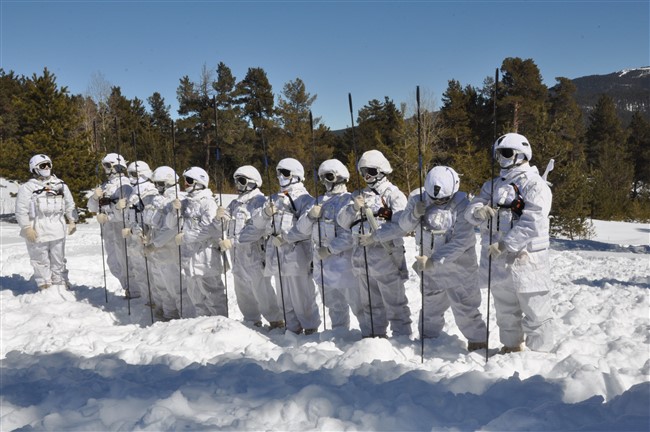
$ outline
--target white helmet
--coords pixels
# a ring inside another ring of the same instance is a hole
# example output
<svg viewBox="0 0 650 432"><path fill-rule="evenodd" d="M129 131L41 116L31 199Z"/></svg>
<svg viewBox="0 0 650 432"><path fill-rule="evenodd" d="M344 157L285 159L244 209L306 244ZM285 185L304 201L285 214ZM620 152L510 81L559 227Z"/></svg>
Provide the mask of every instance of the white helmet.
<svg viewBox="0 0 650 432"><path fill-rule="evenodd" d="M154 170L151 176L151 180L157 188L161 193L167 188L174 186L178 180L178 176L172 168L168 166L160 166Z"/></svg>
<svg viewBox="0 0 650 432"><path fill-rule="evenodd" d="M127 172L130 178L135 180L137 182L138 177L141 177L150 180L152 172L149 166L146 162L142 161L135 161L137 162L132 162L128 165Z"/></svg>
<svg viewBox="0 0 650 432"><path fill-rule="evenodd" d="M37 154L32 157L29 162L30 172L41 177L48 178L51 174L52 162L49 156L42 154Z"/></svg>
<svg viewBox="0 0 650 432"><path fill-rule="evenodd" d="M389 174L393 171L390 163L380 151L376 150L369 150L362 154L357 165L357 169L361 175L368 184L373 184L385 176L385 174Z"/></svg>
<svg viewBox="0 0 650 432"><path fill-rule="evenodd" d="M300 182L304 180L304 169L302 165L298 160L291 158L281 159L276 168L276 174L281 187L286 187L292 184Z"/></svg>
<svg viewBox="0 0 650 432"><path fill-rule="evenodd" d="M446 166L436 166L430 170L425 179L425 191L437 204L446 203L459 189L460 180L458 174L453 168Z"/></svg>
<svg viewBox="0 0 650 432"><path fill-rule="evenodd" d="M321 163L318 170L318 175L321 181L326 187L326 188L330 192L334 185L347 182L350 177L349 169L340 161L336 159L329 159Z"/></svg>
<svg viewBox="0 0 650 432"><path fill-rule="evenodd" d="M526 137L516 133L508 133L498 138L494 144L494 156L502 168L510 168L521 164L525 161L530 161L532 158L532 149Z"/></svg>
<svg viewBox="0 0 650 432"><path fill-rule="evenodd" d="M240 167L234 172L233 177L235 181L237 189L241 192L252 190L258 188L262 186L262 178L258 170L254 166L250 165L245 165Z"/></svg>
<svg viewBox="0 0 650 432"><path fill-rule="evenodd" d="M127 167L127 161L120 155L116 153L108 153L102 160L102 165L107 175L116 172L122 172L126 171Z"/></svg>
<svg viewBox="0 0 650 432"><path fill-rule="evenodd" d="M209 181L209 177L206 171L199 167L191 167L183 172L183 177L185 178L185 182L189 185L194 185L195 183L201 185L207 189Z"/></svg>

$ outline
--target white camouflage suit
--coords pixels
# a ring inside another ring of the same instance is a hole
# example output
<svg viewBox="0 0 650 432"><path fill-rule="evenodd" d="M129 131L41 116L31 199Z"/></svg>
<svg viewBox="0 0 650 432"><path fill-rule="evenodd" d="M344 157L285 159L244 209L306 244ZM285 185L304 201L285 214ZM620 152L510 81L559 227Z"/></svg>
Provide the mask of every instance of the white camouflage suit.
<svg viewBox="0 0 650 432"><path fill-rule="evenodd" d="M266 243L265 252L265 275L274 277L276 283L275 287L280 303L284 308L286 328L295 333L301 333L303 329L311 332L317 330L321 323L318 307L316 303L316 289L313 281L310 267L312 258L310 237L291 230L299 217L313 205L314 199L307 191L301 181L282 188L282 192L274 194L270 198L276 213L270 218L262 207L253 213L251 227L269 236ZM274 234L282 237L285 242L277 248L273 242ZM278 268L278 259L280 263L280 272Z"/></svg>
<svg viewBox="0 0 650 432"><path fill-rule="evenodd" d="M21 229L21 236L26 227L32 227L38 235L33 243L26 239L26 245L34 271L34 278L39 289L44 289L52 285L67 285L68 281L65 256L65 241L67 233L66 220L73 223L76 219L76 212L73 198L66 184L52 174L49 178L33 178L19 187L17 194L15 213L17 221Z"/></svg>
<svg viewBox="0 0 650 432"><path fill-rule="evenodd" d="M102 213L108 217L108 221L101 226L108 268L112 275L118 279L125 292L133 279L133 275L127 271L127 257L126 244L125 240L122 236L122 231L124 227L124 221L122 210L117 209L115 205L121 198L128 199L133 190L128 178L125 175L117 173L111 173L108 178L101 186L104 195L98 199L96 195L91 195L86 206L90 212L97 213ZM103 200L101 206L99 200Z"/></svg>
<svg viewBox="0 0 650 432"><path fill-rule="evenodd" d="M244 230L245 226L252 223L251 218L254 212L262 208L266 202L266 198L260 190L256 188L239 194L237 198L230 202L227 209L231 219L227 222L227 238L231 240L232 244L230 251L234 284L238 305L245 321L260 322L262 315L269 323L282 321L283 317L270 276L264 274L265 257L264 252L264 238L254 233L255 230Z"/></svg>
<svg viewBox="0 0 650 432"><path fill-rule="evenodd" d="M296 225L297 230L304 234L311 235L313 247L313 279L324 294L324 301L329 310L332 328L342 328L349 329L350 323L350 308L362 326L364 315L357 278L352 270L352 251L354 240L350 230L342 228L336 221L336 217L342 207L350 202L350 194L347 190L345 184L338 184L330 191L318 198L317 202L322 205L320 218L316 220L309 217L309 209L301 216ZM321 260L318 253L319 247L327 248L331 254Z"/></svg>
<svg viewBox="0 0 650 432"><path fill-rule="evenodd" d="M223 271L221 254L217 244L217 240L212 233L212 223L216 215L218 205L209 188L187 190L182 202L181 219L182 232L181 257L184 283L187 287L187 293L198 316L211 315L217 315L228 316L227 296L222 278ZM176 229L176 212L169 212L167 220L167 228ZM219 224L219 237L221 228Z"/></svg>
<svg viewBox="0 0 650 432"><path fill-rule="evenodd" d="M489 225L492 225L492 244L499 242L505 247L505 252L492 260L491 281L491 292L494 298L497 322L501 342L507 347L517 347L525 340L526 346L535 351L548 351L554 346L551 325L551 307L549 293L552 286L548 253L549 243L549 217L552 201L552 193L545 180L540 176L536 167L525 164L513 168L501 170L501 176L486 182L468 207L464 217L474 225L481 224L482 242L481 266L483 274L487 274L488 262ZM511 209L501 206L491 224L476 218L474 212L481 207L490 205L492 182L494 182L494 205L498 203L498 197L504 197L505 201L501 205L510 205L516 193L513 184L517 187L525 205L520 216L516 216Z"/></svg>
<svg viewBox="0 0 650 432"><path fill-rule="evenodd" d="M435 338L439 336L445 324L444 313L450 306L456 322L460 330L469 342L483 342L486 338L486 326L478 309L481 302L481 295L478 283L478 264L475 246L476 238L474 227L464 217L464 213L469 203L465 192L455 192L447 203L439 205L435 204L428 194L423 191L422 196L427 209L422 218L424 224L421 230L420 219L413 214L414 205L420 201L420 190L415 190L410 194L407 206L400 218L400 226L406 231L414 231L418 248L422 237L423 255L427 257L431 264L423 271L424 281L424 303L420 318L424 320L424 338Z"/></svg>
<svg viewBox="0 0 650 432"><path fill-rule="evenodd" d="M342 208L337 217L337 221L344 229L350 229L355 236L372 233L374 243L364 248L355 241L352 256L352 265L360 287L360 294L365 316L362 331L362 336L385 336L389 321L393 336L411 335L411 324L410 311L405 291L404 281L408 278L408 271L405 264L405 254L403 237L406 233L400 227L398 222L402 212L406 206L407 197L385 177L370 187L366 187L359 191L353 192L352 197L362 194L365 200L366 206L375 216L379 228L374 232L366 218L362 219L360 211L356 210L352 202ZM388 220L378 215L381 209L389 209L393 216ZM366 275L366 257L367 259L368 279ZM370 304L372 304L372 322L371 317Z"/></svg>

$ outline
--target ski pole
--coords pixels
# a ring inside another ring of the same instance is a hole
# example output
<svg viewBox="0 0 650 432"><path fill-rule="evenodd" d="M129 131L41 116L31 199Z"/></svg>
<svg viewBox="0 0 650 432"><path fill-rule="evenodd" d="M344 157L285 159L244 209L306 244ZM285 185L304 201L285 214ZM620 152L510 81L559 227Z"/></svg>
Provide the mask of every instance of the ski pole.
<svg viewBox="0 0 650 432"><path fill-rule="evenodd" d="M137 181L136 186L136 192L138 197L139 205L144 206L141 195L140 184L140 179L139 175L136 139L135 130L132 133L132 142L135 160L134 164L136 172ZM152 297L150 280L148 263L148 259L147 255L143 252L145 264L145 268L149 301L149 306L152 325L154 322L154 316L153 311L154 305L152 301ZM143 235L145 232L145 226L144 221L142 215L140 218L140 223ZM137 206L134 209L135 218L137 223L137 211L138 213Z"/></svg>
<svg viewBox="0 0 650 432"><path fill-rule="evenodd" d="M105 299L106 303L108 303L108 298L106 278L106 267L105 256L104 235L103 224L99 224L100 226L100 235L102 247L102 256L103 278L104 283ZM96 120L93 120L93 134L96 147L98 148L97 133L96 124ZM99 176L99 165L97 165L96 170L96 175L100 185L102 184L101 180ZM101 212L101 206L99 206L100 214Z"/></svg>
<svg viewBox="0 0 650 432"><path fill-rule="evenodd" d="M179 317L183 319L183 288L182 265L182 260L181 247L182 246L178 245L178 250L179 282L179 294L180 304ZM172 142L172 159L173 169L176 174L176 155L175 132L175 127L173 119L171 122ZM176 209L177 219L177 233L181 233L180 222L180 210ZM177 180L177 184L175 186L175 197L178 201L178 190L179 186Z"/></svg>
<svg viewBox="0 0 650 432"><path fill-rule="evenodd" d="M264 162L269 192L269 202L272 209L274 204L272 195L271 186L268 163L268 157L262 122L263 119L261 106L260 105L259 110L260 127L259 127L263 148L264 158ZM283 312L283 316L286 328L287 319L286 318L286 312L283 287L280 255L279 252L279 248L274 246L276 250L276 255L278 270L278 278ZM275 213L272 216L272 232L274 236L277 234L275 219Z"/></svg>
<svg viewBox="0 0 650 432"><path fill-rule="evenodd" d="M492 256L488 253L488 270L487 293L487 306L486 329L486 350L485 359L487 364L489 357L489 350L490 314L491 277L492 267ZM493 102L494 143L496 142L497 136L497 95L499 75L499 69L496 68L495 76ZM494 145L493 143L491 154L491 179L490 202L490 206L494 208L494 192L495 162ZM489 243L491 246L493 239L493 219L488 222L489 226ZM497 216L497 223L498 221L498 214Z"/></svg>
<svg viewBox="0 0 650 432"><path fill-rule="evenodd" d="M128 315L131 316L131 309L130 302L131 298L130 289L130 284L129 267L128 256L127 241L124 237L124 246L126 274L126 295L128 310ZM118 159L118 168L119 166L119 157L122 157L124 164L127 164L120 152L120 139L118 125L118 120L116 116L114 119L115 130L117 141L116 145L117 149ZM122 186L122 173L118 171L119 186L120 196L120 200L124 199L124 196ZM126 228L125 209L121 209L122 215L123 229Z"/></svg>
<svg viewBox="0 0 650 432"><path fill-rule="evenodd" d="M220 148L218 145L218 113L216 95L213 98L214 103L215 123L215 134L216 156L217 163L221 162L221 155ZM228 311L228 290L227 273L228 259L226 251L222 251L223 276L226 299L226 316L228 316L227 309ZM224 175L225 170L223 164L221 164L222 172L218 183L219 195L219 205L223 206L222 188L223 188ZM225 231L224 220L221 218L221 237L223 241L225 238ZM216 173L216 166L215 171Z"/></svg>
<svg viewBox="0 0 650 432"><path fill-rule="evenodd" d="M316 199L316 205L318 205L318 172L316 166L316 156L315 137L314 133L312 113L310 109L309 114L309 119L312 138L312 146L313 154L312 161L314 176L314 184ZM323 305L323 325L325 331L326 329L325 293L324 273L323 266L323 261L321 258L320 261L321 292ZM319 248L322 247L321 227L320 222L320 214L317 221L318 231L318 244Z"/></svg>
<svg viewBox="0 0 650 432"><path fill-rule="evenodd" d="M371 337L375 337L371 295L369 274L367 254L367 250L365 246L363 246L363 251L367 286L369 310L370 310L370 315ZM355 162L355 167L358 163L358 154L355 136L353 109L351 93L348 94L350 117L351 117L352 139ZM363 217L364 218L363 212L360 212L361 221L360 225L361 235L365 234ZM357 192L362 195L362 191L360 183L360 177L357 172Z"/></svg>
<svg viewBox="0 0 650 432"><path fill-rule="evenodd" d="M420 202L424 202L422 178L422 167L423 163L422 159L421 136L421 125L420 102L420 90L418 85L416 91L417 117L418 152L419 187L420 193ZM421 361L423 364L424 352L424 323L425 313L424 309L425 305L424 286L424 272L423 268L420 272L420 286L422 307L421 308ZM420 256L424 256L423 237L424 230L423 226L424 222L424 214L420 218Z"/></svg>

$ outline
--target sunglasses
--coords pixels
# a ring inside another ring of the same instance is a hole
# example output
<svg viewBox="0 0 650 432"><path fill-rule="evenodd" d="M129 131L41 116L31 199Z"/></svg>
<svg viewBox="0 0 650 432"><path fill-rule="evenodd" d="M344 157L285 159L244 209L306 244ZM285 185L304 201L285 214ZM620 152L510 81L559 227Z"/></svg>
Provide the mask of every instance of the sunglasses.
<svg viewBox="0 0 650 432"><path fill-rule="evenodd" d="M320 177L322 181L334 182L336 180L336 176L334 173L330 172L329 172L321 175Z"/></svg>
<svg viewBox="0 0 650 432"><path fill-rule="evenodd" d="M189 177L184 177L185 183L189 185L190 185L194 184L195 180L193 178Z"/></svg>
<svg viewBox="0 0 650 432"><path fill-rule="evenodd" d="M133 178L137 178L138 176L137 172L132 171L128 173L129 177Z"/></svg>
<svg viewBox="0 0 650 432"><path fill-rule="evenodd" d="M166 187L166 183L163 181L161 182L154 182L155 187L161 189L159 188L164 188Z"/></svg>
<svg viewBox="0 0 650 432"><path fill-rule="evenodd" d="M103 167L107 169L111 169L113 166L113 164L109 162L104 162L106 163L102 163Z"/></svg>
<svg viewBox="0 0 650 432"><path fill-rule="evenodd" d="M378 169L373 167L362 167L360 170L361 174L365 177L366 176L374 177L378 175Z"/></svg>
<svg viewBox="0 0 650 432"><path fill-rule="evenodd" d="M502 157L509 159L513 157L514 155L514 150L509 148L502 148L504 149L499 149L498 152Z"/></svg>
<svg viewBox="0 0 650 432"><path fill-rule="evenodd" d="M277 174L282 176L286 178L290 178L291 176L291 171L287 169L278 169L277 172Z"/></svg>
<svg viewBox="0 0 650 432"><path fill-rule="evenodd" d="M242 185L247 185L247 184L249 180L248 178L242 176L239 176L235 177L235 181L239 184Z"/></svg>
<svg viewBox="0 0 650 432"><path fill-rule="evenodd" d="M40 169L48 169L52 167L51 163L49 162L44 162L38 165L39 170Z"/></svg>

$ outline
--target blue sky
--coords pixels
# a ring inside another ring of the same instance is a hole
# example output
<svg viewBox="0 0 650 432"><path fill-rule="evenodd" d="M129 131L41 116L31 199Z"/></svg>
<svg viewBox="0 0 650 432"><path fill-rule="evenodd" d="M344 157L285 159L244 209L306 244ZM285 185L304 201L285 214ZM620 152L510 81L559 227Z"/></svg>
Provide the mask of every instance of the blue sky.
<svg viewBox="0 0 650 432"><path fill-rule="evenodd" d="M438 106L449 79L480 87L485 77L492 76L505 57L532 58L538 66L546 85L553 85L558 76L573 78L650 65L650 1L380 1L57 1L1 0L0 67L23 75L41 74L44 66L54 73L60 86L67 86L72 94L85 94L97 73L112 85L120 86L125 97L145 99L158 90L172 108L172 116L176 116L176 91L180 78L186 75L198 82L203 66L214 70L220 61L229 66L239 81L251 66L265 69L277 98L284 84L299 77L305 82L308 92L317 97L311 111L333 130L350 126L348 93L352 94L355 112L371 100L389 97L397 104L414 101L415 88L419 85L424 99Z"/></svg>

